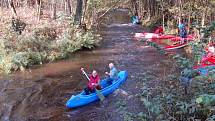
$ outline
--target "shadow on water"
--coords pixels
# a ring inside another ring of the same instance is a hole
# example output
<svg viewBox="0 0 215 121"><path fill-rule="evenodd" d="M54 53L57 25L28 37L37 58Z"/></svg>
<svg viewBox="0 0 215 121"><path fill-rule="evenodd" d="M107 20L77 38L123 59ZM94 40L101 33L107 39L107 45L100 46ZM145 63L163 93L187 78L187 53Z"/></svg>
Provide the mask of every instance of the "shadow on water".
<svg viewBox="0 0 215 121"><path fill-rule="evenodd" d="M111 24L101 30L101 33L103 37L103 41L100 47L91 51L82 51L71 55L71 59L43 65L44 66L22 72L17 72L7 77L2 76L0 82L0 120L3 121L72 121L120 121L122 120L116 112L116 108L115 103L120 99L129 100L125 97L116 95L115 94L108 96L104 102L98 102L90 104L90 105L75 109L67 109L65 106L65 102L69 99L72 94L77 94L84 88L88 81L80 74L80 67L85 67L89 73L93 69L97 69L101 76L104 77L104 72L107 71L107 64L110 62L114 62L120 70L128 70L130 77L121 88L131 93L135 93L135 83L138 79L137 76L147 70L156 71L159 73L159 64L162 57L152 48L140 46L139 43L133 40L133 36L134 32L141 32L141 28L139 26L128 24ZM130 100L130 110L139 110L139 104L134 102L136 100Z"/></svg>

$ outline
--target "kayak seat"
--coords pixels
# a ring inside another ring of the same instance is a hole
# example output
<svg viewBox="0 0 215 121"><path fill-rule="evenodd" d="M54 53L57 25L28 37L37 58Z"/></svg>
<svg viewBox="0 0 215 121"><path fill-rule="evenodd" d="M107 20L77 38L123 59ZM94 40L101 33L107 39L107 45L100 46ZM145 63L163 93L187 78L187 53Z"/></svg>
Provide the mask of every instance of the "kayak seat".
<svg viewBox="0 0 215 121"><path fill-rule="evenodd" d="M105 88L111 85L107 83L107 79L102 79L104 80L100 81L99 85L102 87L103 90ZM120 77L119 73L117 78L119 79L113 80L112 84L113 83L117 81L121 78L123 77Z"/></svg>
<svg viewBox="0 0 215 121"><path fill-rule="evenodd" d="M106 80L107 79L105 79L101 81L99 85L100 85L102 89L106 88L108 85L109 87L109 85Z"/></svg>

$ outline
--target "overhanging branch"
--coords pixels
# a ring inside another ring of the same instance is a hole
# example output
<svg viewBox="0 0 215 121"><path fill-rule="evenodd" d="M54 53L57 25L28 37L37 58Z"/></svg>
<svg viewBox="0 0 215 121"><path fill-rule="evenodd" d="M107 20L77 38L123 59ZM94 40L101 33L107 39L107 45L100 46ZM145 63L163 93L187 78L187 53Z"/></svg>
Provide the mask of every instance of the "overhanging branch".
<svg viewBox="0 0 215 121"><path fill-rule="evenodd" d="M117 6L117 4L122 0L117 1L113 6L112 6L108 9L101 15L97 18L99 19L105 15L112 9Z"/></svg>

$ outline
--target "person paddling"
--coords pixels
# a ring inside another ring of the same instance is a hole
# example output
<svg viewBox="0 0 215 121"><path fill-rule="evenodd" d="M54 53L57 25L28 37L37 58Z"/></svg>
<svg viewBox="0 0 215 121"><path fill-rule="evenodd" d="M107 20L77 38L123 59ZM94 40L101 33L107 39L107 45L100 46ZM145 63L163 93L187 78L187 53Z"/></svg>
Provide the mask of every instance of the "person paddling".
<svg viewBox="0 0 215 121"><path fill-rule="evenodd" d="M87 86L84 90L86 94L87 95L91 93L94 93L95 91L95 87L97 90L101 90L101 88L99 84L100 80L100 76L98 74L96 70L93 70L93 71L89 78L91 80L89 81ZM81 68L81 71L84 71L84 68Z"/></svg>
<svg viewBox="0 0 215 121"><path fill-rule="evenodd" d="M118 79L118 72L113 63L109 63L110 72L105 72L105 73L108 77L106 80L109 85L111 85L113 81Z"/></svg>

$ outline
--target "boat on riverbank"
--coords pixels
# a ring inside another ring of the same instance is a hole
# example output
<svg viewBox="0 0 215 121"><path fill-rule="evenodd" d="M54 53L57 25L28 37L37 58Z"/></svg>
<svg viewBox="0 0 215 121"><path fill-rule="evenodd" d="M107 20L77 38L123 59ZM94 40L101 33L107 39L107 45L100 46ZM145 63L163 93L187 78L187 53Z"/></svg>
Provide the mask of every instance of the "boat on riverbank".
<svg viewBox="0 0 215 121"><path fill-rule="evenodd" d="M134 37L136 40L147 39L170 39L176 37L173 35L168 35L153 33L149 33L145 32L143 33L135 33Z"/></svg>

